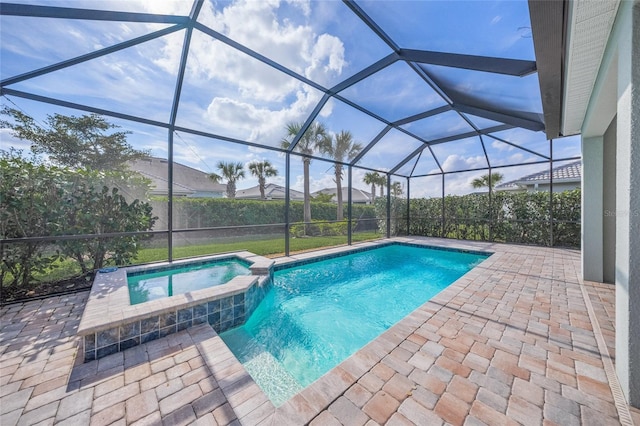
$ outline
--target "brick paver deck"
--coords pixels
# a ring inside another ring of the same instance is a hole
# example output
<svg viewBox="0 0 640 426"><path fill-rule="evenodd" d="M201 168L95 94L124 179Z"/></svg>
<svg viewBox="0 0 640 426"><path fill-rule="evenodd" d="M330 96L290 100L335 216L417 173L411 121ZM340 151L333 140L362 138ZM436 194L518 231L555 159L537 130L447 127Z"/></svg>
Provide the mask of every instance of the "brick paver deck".
<svg viewBox="0 0 640 426"><path fill-rule="evenodd" d="M203 325L85 364L80 363L79 340L75 334L88 292L5 306L0 311L0 424L7 426L17 424L67 424L72 425L147 424L346 425L440 425L496 425L640 424L640 412L622 403L611 366L614 354L614 286L597 283L582 283L579 276L579 252L568 250L466 242L423 238L411 241L496 252L493 256L279 408L274 407L209 325Z"/></svg>

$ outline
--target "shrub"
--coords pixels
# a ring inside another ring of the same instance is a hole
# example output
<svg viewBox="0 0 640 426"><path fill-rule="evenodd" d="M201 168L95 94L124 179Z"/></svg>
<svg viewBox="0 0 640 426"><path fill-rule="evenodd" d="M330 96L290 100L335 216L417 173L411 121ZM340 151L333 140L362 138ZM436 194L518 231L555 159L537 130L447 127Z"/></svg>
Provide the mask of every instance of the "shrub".
<svg viewBox="0 0 640 426"><path fill-rule="evenodd" d="M175 198L173 202L174 229L185 229L232 226L243 226L285 223L285 202L278 200L250 200L219 198ZM332 203L311 202L312 220L323 221L336 221L336 205ZM375 218L374 206L354 204L352 208L353 219L364 219ZM297 201L291 201L289 209L289 223L303 222L303 202ZM166 210L167 197L154 197L151 201L154 210L161 218ZM158 227L166 229L166 223L159 222Z"/></svg>
<svg viewBox="0 0 640 426"><path fill-rule="evenodd" d="M347 235L348 223L346 219L345 220L336 222L324 222L317 220L313 220L306 228L307 233L306 236L342 236ZM300 238L305 236L305 225L302 221L298 223L295 223L290 226L290 235L295 238ZM353 221L352 226L352 231L357 225L357 221Z"/></svg>
<svg viewBox="0 0 640 426"><path fill-rule="evenodd" d="M549 245L551 237L551 220L553 216L553 245L579 248L581 241L580 229L581 189L577 189L552 194L552 216L550 210L550 198L548 192L536 192L518 193L502 191L494 192L490 204L488 194L472 194L461 196L450 195L443 198L410 199L410 226L406 231L406 200L392 199L391 234L404 233L415 235L489 241ZM380 231L386 233L386 198L378 198L375 204Z"/></svg>
<svg viewBox="0 0 640 426"><path fill-rule="evenodd" d="M53 237L61 235L100 234L120 232L149 231L157 218L152 216L150 205L137 199L128 202L118 189L103 184L129 183L130 173L124 172L109 173L51 166L21 157L21 152L4 152L0 159L0 236L4 240L31 237ZM51 242L31 241L5 244L3 248L0 275L2 285L17 285L31 282L35 273L44 273L57 267L65 257L75 259L84 273L100 268L106 263L129 263L136 256L141 236L122 236L124 237L69 240L61 240L56 249Z"/></svg>
<svg viewBox="0 0 640 426"><path fill-rule="evenodd" d="M64 203L59 202L64 198L66 186L65 169L47 166L43 164L21 158L19 152L4 152L0 158L0 238L7 239L48 236L57 232L64 216ZM38 241L32 241L15 244L8 244L3 247L0 268L0 276L2 284L16 285L22 282L28 282L34 273L41 272L51 266L60 255L56 252L47 252L47 243Z"/></svg>

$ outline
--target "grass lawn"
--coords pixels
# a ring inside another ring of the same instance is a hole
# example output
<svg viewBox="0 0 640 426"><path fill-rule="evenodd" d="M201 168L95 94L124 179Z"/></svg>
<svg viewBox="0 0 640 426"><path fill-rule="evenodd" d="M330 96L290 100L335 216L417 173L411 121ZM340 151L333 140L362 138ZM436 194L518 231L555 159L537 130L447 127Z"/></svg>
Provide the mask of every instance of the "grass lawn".
<svg viewBox="0 0 640 426"><path fill-rule="evenodd" d="M284 256L284 238L282 237L264 239L244 237L248 239L238 240L219 241L207 244L192 244L174 248L174 258L177 259L243 250L247 250L256 254L269 257ZM36 288L47 284L75 278L81 275L80 267L74 259L64 258L55 261L51 267L33 274L34 279L28 287ZM292 238L290 242L290 252L298 252L347 244L346 236L320 236L316 237ZM141 264L167 260L168 253L166 248L141 248L133 264ZM357 242L381 238L380 233L373 232L361 232L353 234L352 241ZM7 274L2 284L4 286L12 279L11 275Z"/></svg>
<svg viewBox="0 0 640 426"><path fill-rule="evenodd" d="M273 238L271 239L261 239L210 243L201 245L191 245L174 248L173 253L175 259L198 256L242 250L246 250L259 255L270 257L284 256L284 238ZM291 238L290 243L290 251L302 251L347 244L346 236L321 236L319 237ZM135 263L147 263L167 259L167 248L149 248L139 250ZM378 232L361 232L352 234L352 241L357 242L382 238Z"/></svg>

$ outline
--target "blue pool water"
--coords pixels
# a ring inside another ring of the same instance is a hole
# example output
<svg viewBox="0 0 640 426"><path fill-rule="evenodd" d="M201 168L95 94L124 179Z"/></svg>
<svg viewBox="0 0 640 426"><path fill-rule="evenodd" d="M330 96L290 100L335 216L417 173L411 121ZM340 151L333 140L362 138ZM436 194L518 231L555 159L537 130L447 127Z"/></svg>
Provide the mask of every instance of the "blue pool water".
<svg viewBox="0 0 640 426"><path fill-rule="evenodd" d="M486 255L440 250L404 245L389 245L384 247L312 263L275 272L272 286L261 303L244 325L221 334L224 341L277 407L435 295L486 258Z"/></svg>
<svg viewBox="0 0 640 426"><path fill-rule="evenodd" d="M247 262L235 259L216 260L168 267L157 270L128 273L127 277L130 299L132 305L214 286L224 284L239 275L251 275Z"/></svg>

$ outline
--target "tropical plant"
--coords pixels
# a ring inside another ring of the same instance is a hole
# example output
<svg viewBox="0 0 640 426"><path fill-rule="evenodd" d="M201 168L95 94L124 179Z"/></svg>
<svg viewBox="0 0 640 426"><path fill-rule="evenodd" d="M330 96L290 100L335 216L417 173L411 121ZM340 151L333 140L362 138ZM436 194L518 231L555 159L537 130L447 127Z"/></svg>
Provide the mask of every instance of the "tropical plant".
<svg viewBox="0 0 640 426"><path fill-rule="evenodd" d="M486 174L480 177L474 179L471 184L473 188L478 189L491 186L491 190L505 178L500 172L493 172L495 173ZM491 185L488 185L490 181Z"/></svg>
<svg viewBox="0 0 640 426"><path fill-rule="evenodd" d="M320 143L319 147L320 151L329 156L335 161L334 166L334 180L336 184L337 208L337 221L343 220L343 197L341 184L343 176L343 162L353 160L362 149L362 145L353 141L353 137L350 131L343 130L332 138L326 138Z"/></svg>
<svg viewBox="0 0 640 426"><path fill-rule="evenodd" d="M391 192L394 197L398 197L402 195L403 194L403 190L402 185L400 182L394 182L391 186Z"/></svg>
<svg viewBox="0 0 640 426"><path fill-rule="evenodd" d="M266 199L265 195L266 177L272 177L277 176L278 172L276 168L267 160L262 160L264 161L253 162L248 165L249 170L252 175L258 178L259 188L262 200Z"/></svg>
<svg viewBox="0 0 640 426"><path fill-rule="evenodd" d="M387 185L387 177L384 175L378 175L377 182L378 188L379 186L380 197L384 197L384 191Z"/></svg>
<svg viewBox="0 0 640 426"><path fill-rule="evenodd" d="M0 127L12 129L14 137L31 142L31 150L36 154L46 154L55 164L76 168L83 168L100 171L119 170L127 170L127 161L140 159L150 156L149 152L135 149L127 142L127 135L131 132L117 131L107 135L107 131L120 127L108 122L97 114L84 115L80 117L56 114L47 116L44 128L37 124L33 118L15 109L4 107L0 114L11 117L11 121L0 120Z"/></svg>
<svg viewBox="0 0 640 426"><path fill-rule="evenodd" d="M363 182L368 185L371 185L371 204L375 204L376 193L375 195L376 187L377 186L380 180L380 175L376 172L367 172L364 176Z"/></svg>
<svg viewBox="0 0 640 426"><path fill-rule="evenodd" d="M227 179L226 188L226 194L229 199L234 199L236 195L236 182L245 177L244 166L241 162L228 162L220 161L217 165L218 170L220 171L221 175L214 173L209 174L209 178L218 184L223 179Z"/></svg>
<svg viewBox="0 0 640 426"><path fill-rule="evenodd" d="M310 170L311 156L320 145L324 144L329 137L326 129L324 125L318 122L314 122L306 131L295 146L294 150L302 154L304 188L303 192L304 196L304 223L311 223L310 188ZM281 146L285 149L289 149L293 141L302 129L303 123L289 123L286 127L286 134L281 142Z"/></svg>
<svg viewBox="0 0 640 426"><path fill-rule="evenodd" d="M314 203L315 202L324 203L331 203L334 196L334 194L321 193L317 193L313 198Z"/></svg>

